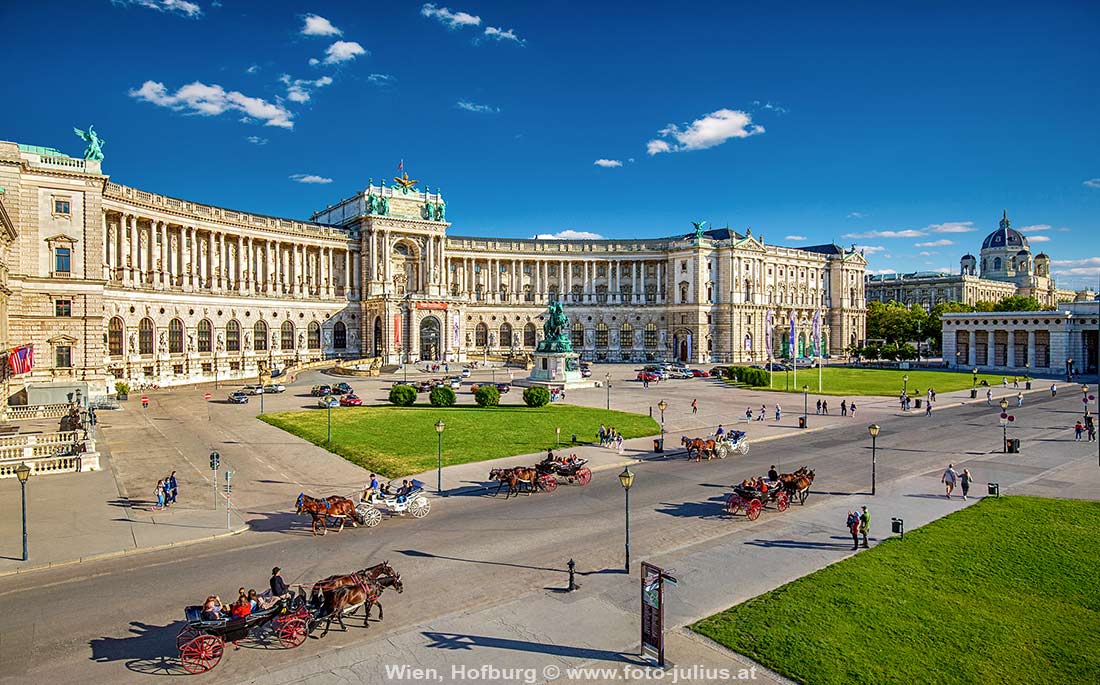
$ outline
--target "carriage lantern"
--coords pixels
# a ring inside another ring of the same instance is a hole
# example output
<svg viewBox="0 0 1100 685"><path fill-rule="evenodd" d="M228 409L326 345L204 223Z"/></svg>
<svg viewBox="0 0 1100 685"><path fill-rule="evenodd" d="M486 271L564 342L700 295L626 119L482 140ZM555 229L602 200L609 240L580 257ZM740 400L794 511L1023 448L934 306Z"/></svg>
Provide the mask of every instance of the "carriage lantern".
<svg viewBox="0 0 1100 685"><path fill-rule="evenodd" d="M627 466L618 476L621 484L624 489L625 499L625 570L629 574L630 566L630 544L629 521L629 491L634 481L635 475Z"/></svg>
<svg viewBox="0 0 1100 685"><path fill-rule="evenodd" d="M876 495L876 481L877 459L877 446L876 442L881 428L877 424L873 424L868 427L869 433L872 438L872 496Z"/></svg>

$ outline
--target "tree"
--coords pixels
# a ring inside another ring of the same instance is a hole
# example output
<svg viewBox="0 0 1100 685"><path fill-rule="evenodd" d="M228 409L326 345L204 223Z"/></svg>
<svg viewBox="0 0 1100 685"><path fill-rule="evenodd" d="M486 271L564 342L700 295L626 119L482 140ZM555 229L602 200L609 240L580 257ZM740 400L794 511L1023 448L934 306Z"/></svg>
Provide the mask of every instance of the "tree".
<svg viewBox="0 0 1100 685"><path fill-rule="evenodd" d="M396 406L412 406L415 402L417 398L417 393L416 389L408 385L395 385L390 389L389 396L389 401Z"/></svg>
<svg viewBox="0 0 1100 685"><path fill-rule="evenodd" d="M498 406L500 398L500 391L493 385L486 384L479 387L475 393L475 400L479 407L485 407Z"/></svg>
<svg viewBox="0 0 1100 685"><path fill-rule="evenodd" d="M1039 311L1041 308L1040 302L1034 297L1030 296L1013 295L1004 298L996 304L996 311Z"/></svg>
<svg viewBox="0 0 1100 685"><path fill-rule="evenodd" d="M437 407L449 407L455 405L456 397L454 390L450 387L443 384L432 389L429 396L430 406Z"/></svg>
<svg viewBox="0 0 1100 685"><path fill-rule="evenodd" d="M550 401L550 393L547 388L539 386L534 386L525 389L523 392L523 399L526 405L530 407L541 407L547 405Z"/></svg>

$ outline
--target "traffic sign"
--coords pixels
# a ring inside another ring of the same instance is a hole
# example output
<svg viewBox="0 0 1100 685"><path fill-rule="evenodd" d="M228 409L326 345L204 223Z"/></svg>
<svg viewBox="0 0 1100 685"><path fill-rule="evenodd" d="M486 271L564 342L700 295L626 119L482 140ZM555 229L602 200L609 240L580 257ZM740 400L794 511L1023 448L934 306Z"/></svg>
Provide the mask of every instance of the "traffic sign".
<svg viewBox="0 0 1100 685"><path fill-rule="evenodd" d="M204 400L209 401L212 397L211 393L204 393L203 398L204 396Z"/></svg>
<svg viewBox="0 0 1100 685"><path fill-rule="evenodd" d="M1006 413L1002 412L1000 415L1000 418L1003 419L1007 419L1009 415Z"/></svg>

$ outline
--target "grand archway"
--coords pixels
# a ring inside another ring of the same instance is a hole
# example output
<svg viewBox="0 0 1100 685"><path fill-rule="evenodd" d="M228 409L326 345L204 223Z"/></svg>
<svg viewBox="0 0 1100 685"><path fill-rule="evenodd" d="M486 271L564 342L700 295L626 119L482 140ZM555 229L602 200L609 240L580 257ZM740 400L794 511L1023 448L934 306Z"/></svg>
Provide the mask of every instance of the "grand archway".
<svg viewBox="0 0 1100 685"><path fill-rule="evenodd" d="M421 321L419 329L420 359L424 361L440 361L441 341L441 324L438 318L431 316L427 316Z"/></svg>
<svg viewBox="0 0 1100 685"><path fill-rule="evenodd" d="M382 320L380 316L375 318L373 329L373 357L379 357L383 356L383 341Z"/></svg>

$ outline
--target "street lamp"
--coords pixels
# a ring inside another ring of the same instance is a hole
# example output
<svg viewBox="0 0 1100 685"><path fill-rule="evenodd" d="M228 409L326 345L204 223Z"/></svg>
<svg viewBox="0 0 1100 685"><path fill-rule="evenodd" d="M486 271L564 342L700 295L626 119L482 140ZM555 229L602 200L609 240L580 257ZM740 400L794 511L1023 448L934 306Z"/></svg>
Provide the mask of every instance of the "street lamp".
<svg viewBox="0 0 1100 685"><path fill-rule="evenodd" d="M326 445L331 442L331 410L335 401L333 397L330 395L325 397L325 403L327 414L327 432Z"/></svg>
<svg viewBox="0 0 1100 685"><path fill-rule="evenodd" d="M607 397L606 404L607 410L610 410L610 401L611 377L610 373L605 373L606 397Z"/></svg>
<svg viewBox="0 0 1100 685"><path fill-rule="evenodd" d="M625 493L625 570L629 575L630 569L630 544L629 521L629 492L635 478L635 474L629 470L629 465L618 476Z"/></svg>
<svg viewBox="0 0 1100 685"><path fill-rule="evenodd" d="M440 419L435 424L435 428L438 437L437 450L437 494L442 495L441 479L442 457L442 436L445 429L445 423Z"/></svg>
<svg viewBox="0 0 1100 685"><path fill-rule="evenodd" d="M804 411L802 419L802 428L806 428L808 425L808 385L804 385L802 389L804 396Z"/></svg>
<svg viewBox="0 0 1100 685"><path fill-rule="evenodd" d="M26 484L31 474L31 468L22 462L15 470L16 475L20 483L21 487L22 517L22 539L23 547L22 560L27 561L28 557L27 519L26 512Z"/></svg>
<svg viewBox="0 0 1100 685"><path fill-rule="evenodd" d="M978 371L977 367L972 370L972 376L973 380L972 389L976 389Z"/></svg>
<svg viewBox="0 0 1100 685"><path fill-rule="evenodd" d="M1002 452L1007 454L1007 427L1008 423L1007 410L1009 403L1006 398L1002 398L999 403L1001 410L1001 417L1000 421L1002 426L1003 432Z"/></svg>
<svg viewBox="0 0 1100 685"><path fill-rule="evenodd" d="M1066 382L1072 382L1073 359L1066 359Z"/></svg>
<svg viewBox="0 0 1100 685"><path fill-rule="evenodd" d="M876 481L877 459L877 437L880 431L880 427L876 424L873 424L868 427L869 433L872 438L872 496L876 495Z"/></svg>
<svg viewBox="0 0 1100 685"><path fill-rule="evenodd" d="M908 394L907 393L907 383L909 379L908 375L906 374L902 377L903 383L903 396Z"/></svg>
<svg viewBox="0 0 1100 685"><path fill-rule="evenodd" d="M665 434L665 423L664 414L668 405L666 401L662 399L658 403L657 405L661 415L661 450L663 453Z"/></svg>

